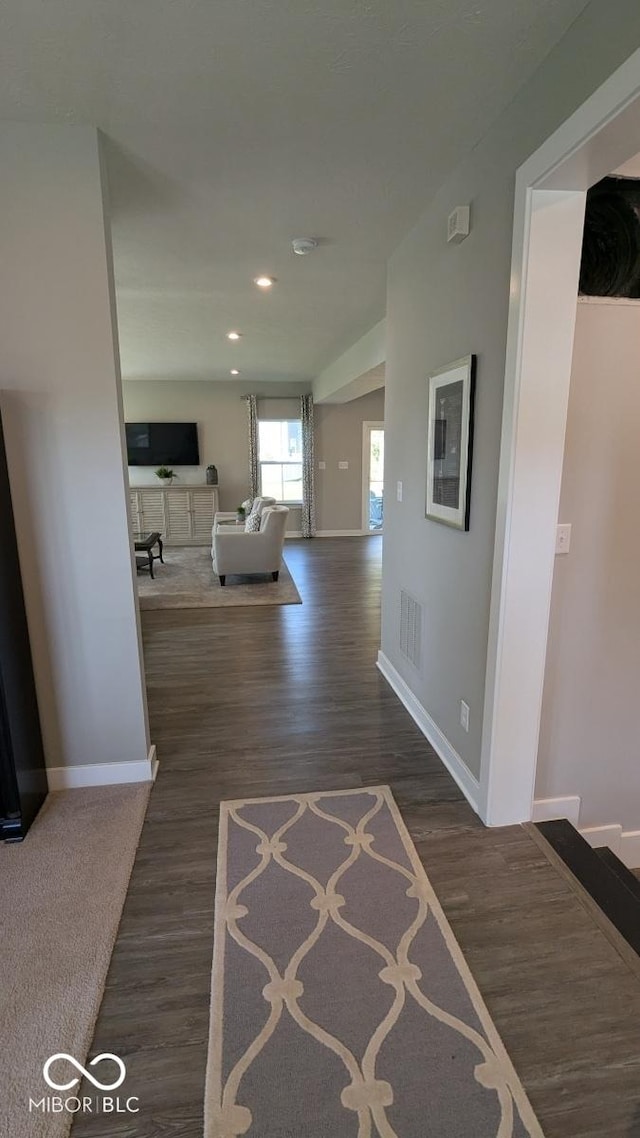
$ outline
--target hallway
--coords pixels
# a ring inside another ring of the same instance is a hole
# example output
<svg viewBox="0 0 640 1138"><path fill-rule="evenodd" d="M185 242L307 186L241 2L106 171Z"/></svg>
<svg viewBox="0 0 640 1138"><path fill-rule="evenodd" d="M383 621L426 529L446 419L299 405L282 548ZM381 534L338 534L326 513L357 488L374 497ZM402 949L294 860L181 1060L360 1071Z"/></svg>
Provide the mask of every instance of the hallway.
<svg viewBox="0 0 640 1138"><path fill-rule="evenodd" d="M218 802L222 799L389 783L428 873L548 1138L632 1138L640 1133L640 1059L637 1052L640 982L567 883L524 828L487 831L375 667L379 636L381 538L289 541L284 554L304 602L302 606L149 612L143 618L152 740L157 744L160 766L141 840L91 1054L117 1047L128 1065L128 1093L141 1097L138 1116L77 1119L73 1136L201 1138L209 1005Z"/></svg>

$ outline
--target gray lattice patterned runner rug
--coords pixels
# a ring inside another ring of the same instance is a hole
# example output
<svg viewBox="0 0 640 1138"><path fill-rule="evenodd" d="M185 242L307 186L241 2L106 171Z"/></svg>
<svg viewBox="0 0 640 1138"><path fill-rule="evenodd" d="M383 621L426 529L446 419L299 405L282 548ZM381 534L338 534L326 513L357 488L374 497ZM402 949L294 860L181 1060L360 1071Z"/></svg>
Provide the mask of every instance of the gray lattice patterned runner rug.
<svg viewBox="0 0 640 1138"><path fill-rule="evenodd" d="M210 1034L204 1138L375 1138L541 1138L542 1132L418 858L388 787L226 802L221 804Z"/></svg>

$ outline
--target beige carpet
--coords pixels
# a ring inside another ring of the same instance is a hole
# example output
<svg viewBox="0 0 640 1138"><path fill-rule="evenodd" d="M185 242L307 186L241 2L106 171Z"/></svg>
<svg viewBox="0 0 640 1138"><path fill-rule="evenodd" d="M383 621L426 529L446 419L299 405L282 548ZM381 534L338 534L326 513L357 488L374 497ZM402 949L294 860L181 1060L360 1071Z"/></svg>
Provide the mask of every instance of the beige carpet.
<svg viewBox="0 0 640 1138"><path fill-rule="evenodd" d="M221 803L217 868L211 1020L205 1110L205 1138L358 1135L368 1138L446 1138L542 1138L542 1132L413 845L388 786L310 793Z"/></svg>
<svg viewBox="0 0 640 1138"><path fill-rule="evenodd" d="M54 1094L43 1079L43 1064L53 1054L66 1051L84 1065L91 1041L148 799L149 785L143 785L73 790L50 795L24 842L0 847L0 1135L21 1138L65 1138L71 1126L72 1115L29 1112L29 1100Z"/></svg>
<svg viewBox="0 0 640 1138"><path fill-rule="evenodd" d="M228 576L226 585L222 588L212 569L211 553L209 547L164 547L165 564L154 561L154 579L152 580L147 570L139 570L137 578L141 609L190 608L206 608L257 605L285 605L302 603L298 591L286 565L283 560L278 583L266 577L244 577Z"/></svg>

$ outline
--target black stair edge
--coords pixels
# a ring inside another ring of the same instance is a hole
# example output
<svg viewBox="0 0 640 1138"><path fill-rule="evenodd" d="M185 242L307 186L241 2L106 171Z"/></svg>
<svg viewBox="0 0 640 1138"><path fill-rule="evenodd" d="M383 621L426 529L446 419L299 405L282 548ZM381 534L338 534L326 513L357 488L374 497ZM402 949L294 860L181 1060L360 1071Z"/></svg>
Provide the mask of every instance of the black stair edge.
<svg viewBox="0 0 640 1138"><path fill-rule="evenodd" d="M621 860L608 846L602 846L593 850L601 860L605 862L612 871L633 895L640 901L640 880Z"/></svg>
<svg viewBox="0 0 640 1138"><path fill-rule="evenodd" d="M640 956L640 898L628 888L605 858L601 857L565 818L537 823L537 828L633 950Z"/></svg>

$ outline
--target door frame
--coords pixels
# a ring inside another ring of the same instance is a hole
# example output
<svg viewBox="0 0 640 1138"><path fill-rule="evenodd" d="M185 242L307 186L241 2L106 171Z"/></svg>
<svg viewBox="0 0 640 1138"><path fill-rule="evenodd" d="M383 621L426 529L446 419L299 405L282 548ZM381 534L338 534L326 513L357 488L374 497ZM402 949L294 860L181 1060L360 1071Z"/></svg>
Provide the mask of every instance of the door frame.
<svg viewBox="0 0 640 1138"><path fill-rule="evenodd" d="M517 170L502 432L485 694L479 809L487 825L510 825L534 818L534 795L555 549L555 533L560 495L584 211L587 189L640 151L640 50L636 52Z"/></svg>
<svg viewBox="0 0 640 1138"><path fill-rule="evenodd" d="M385 426L384 421L363 421L362 496L361 521L362 535L367 536L378 536L384 532L384 522L382 530L370 530L368 523L369 517L369 495L370 473L370 433L372 429L379 429L384 431Z"/></svg>

